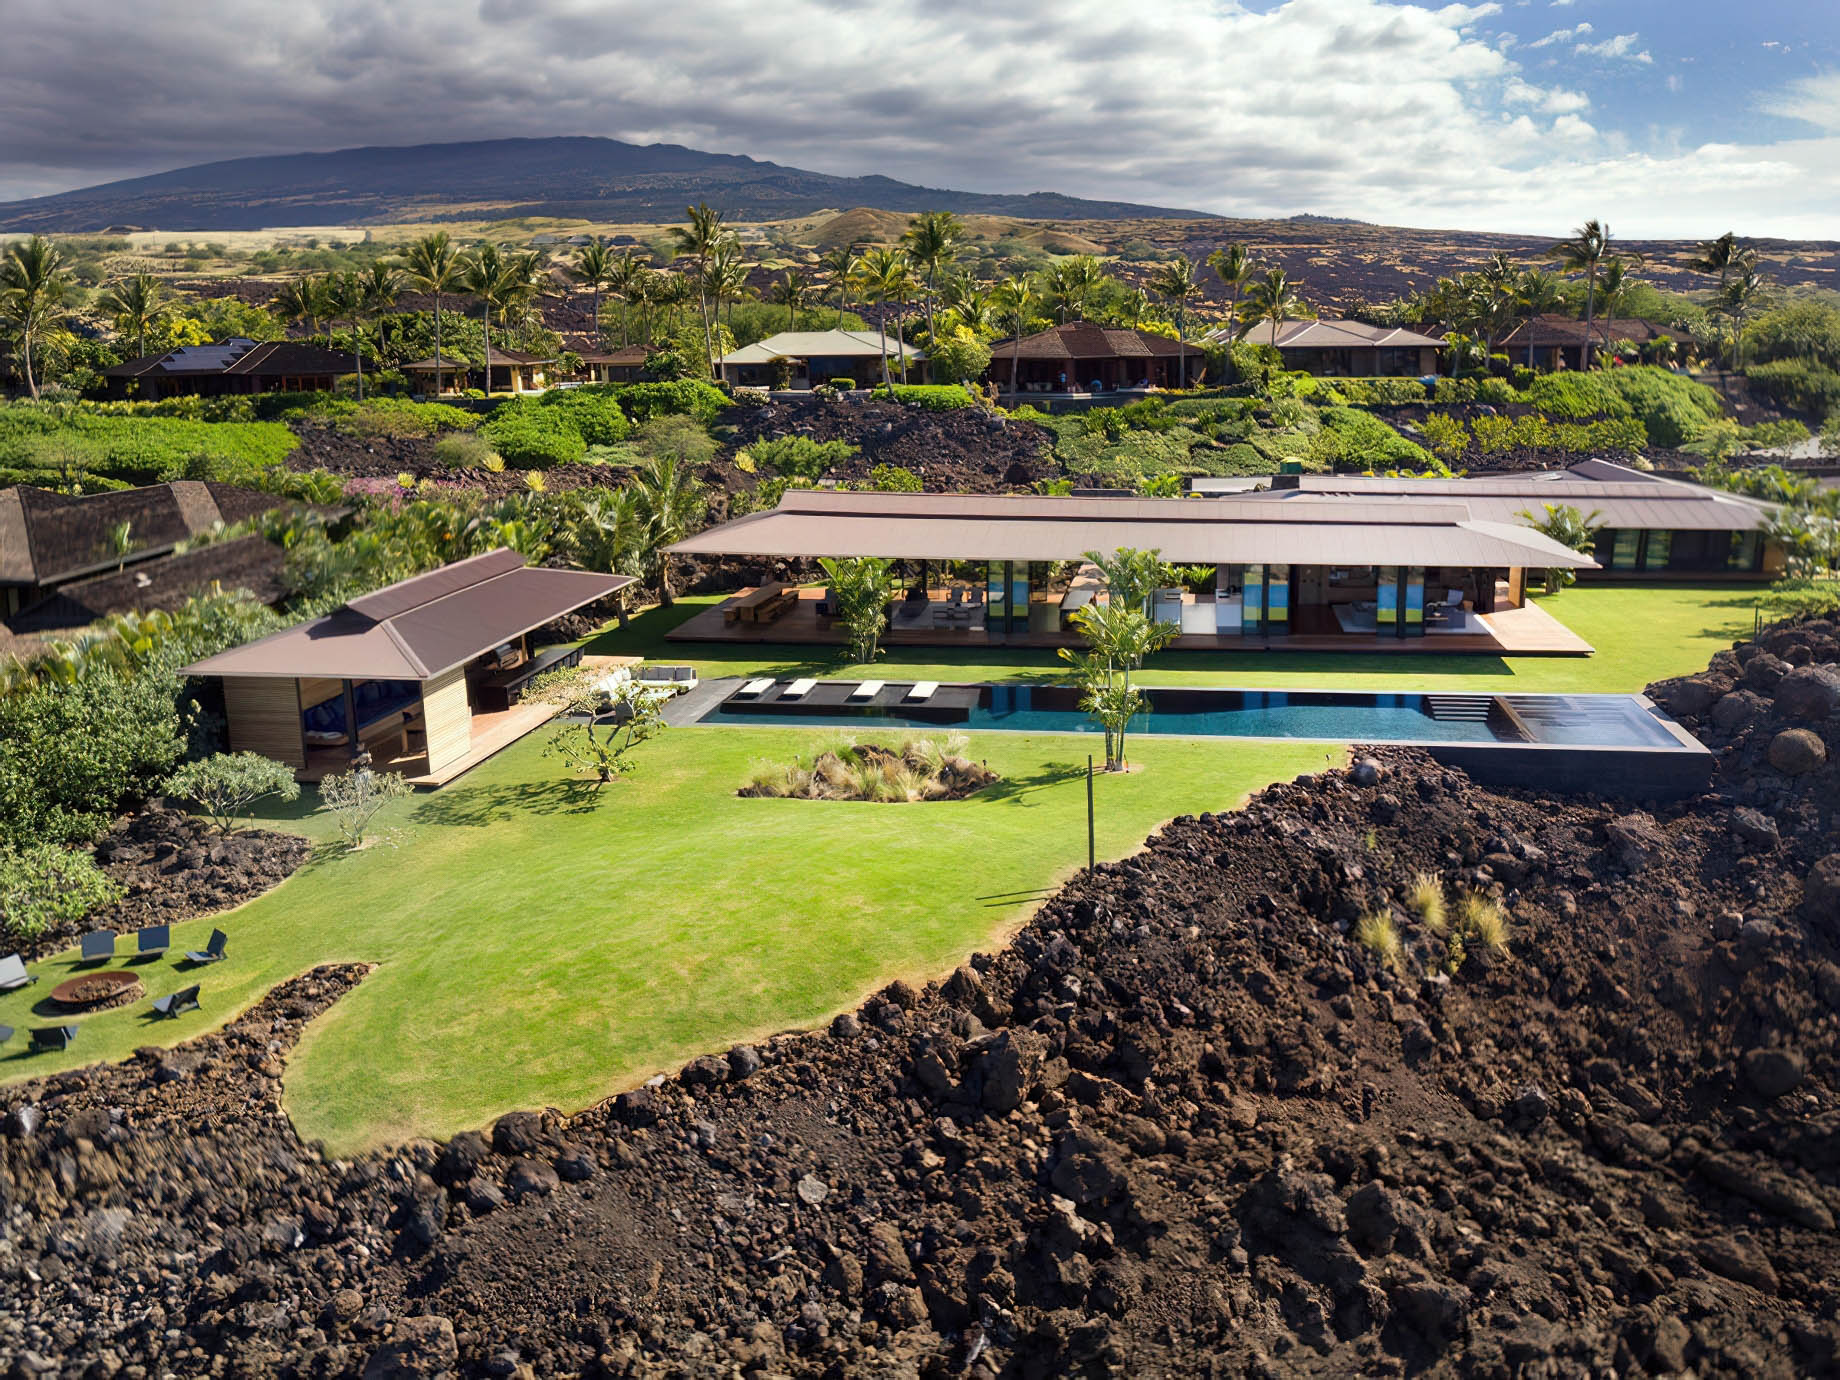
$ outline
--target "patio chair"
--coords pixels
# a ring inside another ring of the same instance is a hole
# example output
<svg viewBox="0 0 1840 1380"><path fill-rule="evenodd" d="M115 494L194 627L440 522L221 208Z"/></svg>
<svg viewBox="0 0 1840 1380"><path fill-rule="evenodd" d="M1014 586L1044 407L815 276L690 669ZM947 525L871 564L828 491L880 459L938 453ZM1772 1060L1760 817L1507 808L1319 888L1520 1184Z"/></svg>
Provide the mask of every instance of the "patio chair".
<svg viewBox="0 0 1840 1380"><path fill-rule="evenodd" d="M793 681L781 695L779 699L802 699L814 689L817 683L814 679L802 678Z"/></svg>
<svg viewBox="0 0 1840 1380"><path fill-rule="evenodd" d="M170 927L164 924L140 928L137 932L137 954L141 956L157 956L163 954L171 947L170 934Z"/></svg>
<svg viewBox="0 0 1840 1380"><path fill-rule="evenodd" d="M227 936L221 929L214 928L204 951L188 951L185 956L188 961L197 964L208 964L220 961L226 956Z"/></svg>
<svg viewBox="0 0 1840 1380"><path fill-rule="evenodd" d="M756 699L770 690L775 682L770 678L760 678L749 681L733 693L735 698Z"/></svg>
<svg viewBox="0 0 1840 1380"><path fill-rule="evenodd" d="M922 703L930 700L940 687L938 682L920 682L912 686L903 698L903 702L916 703Z"/></svg>
<svg viewBox="0 0 1840 1380"><path fill-rule="evenodd" d="M194 984L161 998L155 999L152 1004L153 1008L158 1015L165 1018L175 1018L180 1015L200 1008L199 999L200 985Z"/></svg>
<svg viewBox="0 0 1840 1380"><path fill-rule="evenodd" d="M36 982L37 977L26 972L22 958L17 952L0 959L0 992L12 991Z"/></svg>
<svg viewBox="0 0 1840 1380"><path fill-rule="evenodd" d="M61 1050L67 1048L77 1036L79 1027L75 1025L62 1025L58 1026L35 1028L31 1031L31 1050L35 1052Z"/></svg>
<svg viewBox="0 0 1840 1380"><path fill-rule="evenodd" d="M885 686L885 681L871 680L858 683L847 695L847 703L860 703L872 700L878 695Z"/></svg>
<svg viewBox="0 0 1840 1380"><path fill-rule="evenodd" d="M80 962L87 963L109 961L114 955L116 935L112 932L104 930L95 930L84 935L81 940L80 949L81 955Z"/></svg>

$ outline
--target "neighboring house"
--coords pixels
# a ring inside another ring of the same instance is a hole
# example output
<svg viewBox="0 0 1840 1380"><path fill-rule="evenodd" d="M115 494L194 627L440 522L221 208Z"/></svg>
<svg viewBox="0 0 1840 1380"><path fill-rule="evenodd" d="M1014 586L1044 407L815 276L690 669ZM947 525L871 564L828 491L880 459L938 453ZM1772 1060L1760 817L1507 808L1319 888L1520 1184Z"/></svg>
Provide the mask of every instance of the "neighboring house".
<svg viewBox="0 0 1840 1380"><path fill-rule="evenodd" d="M330 391L336 378L352 371L352 355L303 342L285 341L258 342L240 337L205 345L192 346L122 362L103 371L109 397L151 400L184 395L210 396L275 392Z"/></svg>
<svg viewBox="0 0 1840 1380"><path fill-rule="evenodd" d="M1202 345L1140 330L1077 321L1058 325L1026 337L1000 340L991 346L991 360L986 377L1000 389L1008 391L1014 374L1018 393L1105 393L1152 388L1186 388L1199 380L1206 368Z"/></svg>
<svg viewBox="0 0 1840 1380"><path fill-rule="evenodd" d="M910 587L895 603L889 642L1055 646L1080 642L1072 612L1099 595L1094 576L1074 572L1089 551L1154 550L1174 566L1211 568L1210 578L1155 593L1156 616L1180 627L1179 649L1259 651L1277 637L1322 650L1434 650L1504 654L1588 654L1592 648L1524 597L1526 570L1591 568L1595 561L1515 522L1478 519L1463 502L1444 496L1379 501L1302 493L1243 496L1210 500L788 490L777 507L706 530L671 547L677 555L777 559L874 556L900 562ZM824 641L839 637L814 598L774 602L765 616L749 595L689 619L669 636L677 640ZM949 598L937 597L930 574L954 588ZM964 599L967 568L974 572L968 604Z"/></svg>
<svg viewBox="0 0 1840 1380"><path fill-rule="evenodd" d="M827 330L779 332L718 359L718 374L723 381L744 386L776 388L783 373L788 388L807 389L845 377L863 388L881 382L884 355L891 378L900 379L900 360L905 350L908 382L925 381L925 353L914 346L872 331Z"/></svg>
<svg viewBox="0 0 1840 1380"><path fill-rule="evenodd" d="M152 567L172 557L176 546L198 536L294 503L267 492L218 482L176 481L164 484L76 497L23 485L0 490L0 611L9 621L30 615L38 629L59 614L35 608L78 581L114 572L143 572L162 589L179 588L171 582L184 576L155 574ZM212 561L202 559L184 568L199 576L187 594L207 588L216 580ZM91 600L113 599L112 592L93 591L64 606L74 615ZM103 612L119 611L124 605L111 602ZM240 557L223 567L224 574L236 568ZM156 600L132 607L160 607Z"/></svg>
<svg viewBox="0 0 1840 1380"><path fill-rule="evenodd" d="M652 352L649 346L631 345L612 351L592 351L580 353L582 372L590 383L632 382L639 379L646 360Z"/></svg>
<svg viewBox="0 0 1840 1380"><path fill-rule="evenodd" d="M579 646L538 653L529 636L538 629L633 582L633 577L527 566L519 553L504 547L391 585L351 601L336 611L184 667L182 673L220 681L229 746L235 751L253 751L285 763L306 779L316 779L367 758L419 785L441 785L555 716L559 706L523 700L531 681L546 669L580 660Z"/></svg>
<svg viewBox="0 0 1840 1380"><path fill-rule="evenodd" d="M20 636L69 634L117 613L175 612L195 595L243 591L264 604L278 605L287 595L285 550L257 534L208 544L198 548L62 585L55 592L6 620L7 629Z"/></svg>
<svg viewBox="0 0 1840 1380"><path fill-rule="evenodd" d="M1445 347L1441 339L1402 327L1390 327L1343 319L1306 319L1276 323L1260 322L1242 337L1249 343L1274 346L1280 353L1285 368L1323 376L1358 377L1423 377L1438 373L1439 351ZM1222 343L1238 338L1233 330L1223 329L1208 333L1208 343Z"/></svg>
<svg viewBox="0 0 1840 1380"><path fill-rule="evenodd" d="M1600 460L1589 460L1563 470L1445 479L1428 479L1322 474L1280 475L1262 479L1192 479L1189 490L1198 495L1285 501L1300 495L1387 503L1398 500L1460 500L1474 517L1498 523L1525 525L1544 516L1545 505L1574 507L1599 527L1594 552L1599 569L1588 571L1588 578L1625 580L1735 578L1775 579L1784 572L1784 552L1765 533L1779 506L1768 502ZM1261 495L1247 492L1255 486L1268 486Z"/></svg>
<svg viewBox="0 0 1840 1380"><path fill-rule="evenodd" d="M1583 357L1587 326L1582 319L1559 315L1542 315L1521 323L1495 345L1498 352L1506 353L1512 363L1544 370L1584 368ZM1684 333L1665 324L1641 318L1598 318L1592 323L1590 331L1593 359L1617 341L1629 341L1649 353L1658 342L1680 340Z"/></svg>
<svg viewBox="0 0 1840 1380"><path fill-rule="evenodd" d="M492 346L489 358L489 392L523 393L545 391L552 382L550 375L555 361L551 358ZM480 366L463 363L443 356L440 360L441 391L444 395L482 386ZM436 357L429 357L401 365L401 371L416 380L418 391L433 394L437 368Z"/></svg>

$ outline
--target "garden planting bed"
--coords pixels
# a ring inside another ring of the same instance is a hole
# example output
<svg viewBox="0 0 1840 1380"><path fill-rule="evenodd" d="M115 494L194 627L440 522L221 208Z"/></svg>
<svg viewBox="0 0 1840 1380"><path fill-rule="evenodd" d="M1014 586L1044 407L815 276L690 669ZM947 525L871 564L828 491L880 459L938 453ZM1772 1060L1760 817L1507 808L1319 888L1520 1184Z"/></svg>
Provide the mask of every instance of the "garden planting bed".
<svg viewBox="0 0 1840 1380"><path fill-rule="evenodd" d="M326 968L284 986L231 1027L181 1048L1 1089L0 1187L16 1223L0 1285L0 1347L28 1373L115 1371L407 1375L1084 1375L1446 1373L1804 1375L1840 1365L1840 855L1833 853L1840 792L1840 647L1831 624L1813 621L1716 658L1707 673L1652 687L1721 754L1714 791L1675 805L1485 790L1403 748L1261 792L1241 812L1176 819L1135 856L1076 877L1003 948L920 990L897 982L819 1032L729 1050L576 1116L513 1112L487 1130L330 1164L298 1141L280 1108L281 1059L304 1025L360 975ZM1506 952L1453 953L1403 905L1418 874L1501 898L1513 930ZM1358 918L1388 910L1404 940L1396 967L1350 938Z"/></svg>
<svg viewBox="0 0 1840 1380"><path fill-rule="evenodd" d="M436 461L434 454L435 437L357 437L330 427L305 424L292 427L301 444L287 457L287 467L300 473L322 468L347 479L377 481L373 490L384 495L399 488L398 478L405 473L417 481L430 480L443 488L481 493L496 499L528 491L527 471L508 468L497 473L480 468L454 468ZM618 487L627 472L612 467L573 462L541 471L545 489L554 492L597 486Z"/></svg>
<svg viewBox="0 0 1840 1380"><path fill-rule="evenodd" d="M859 743L820 752L809 760L800 759L787 766L767 763L737 793L744 797L904 803L966 799L1001 779L995 771L962 755L966 740L957 734L941 740L909 739L897 749L874 743Z"/></svg>

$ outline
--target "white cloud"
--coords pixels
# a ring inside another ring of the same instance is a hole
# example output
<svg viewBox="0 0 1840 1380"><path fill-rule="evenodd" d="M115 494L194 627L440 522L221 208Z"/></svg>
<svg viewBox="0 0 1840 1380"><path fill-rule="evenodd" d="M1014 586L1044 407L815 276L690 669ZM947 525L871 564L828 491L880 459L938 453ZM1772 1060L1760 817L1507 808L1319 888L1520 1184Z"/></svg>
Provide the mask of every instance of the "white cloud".
<svg viewBox="0 0 1840 1380"><path fill-rule="evenodd" d="M1543 37L1532 42L1529 46L1533 48L1543 48L1568 43L1594 32L1593 26L1588 22L1581 22L1575 26L1554 30Z"/></svg>
<svg viewBox="0 0 1840 1380"><path fill-rule="evenodd" d="M571 133L671 142L841 174L879 173L928 186L1012 192L1042 189L1255 216L1314 211L1390 223L1555 233L1597 215L1625 234L1716 234L1738 204L1751 234L1828 234L1840 210L1840 137L1756 147L1626 150L1586 121L1583 93L1531 83L1478 25L1496 5L1427 7L1370 0L1290 0L1259 13L1217 0L1170 0L1124 13L1114 0L1067 0L1047 11L966 0L683 0L669 7L626 0L293 0L285 30L247 0L190 0L182 6L122 6L115 0L8 0L8 43L0 47L0 198L214 159L313 148Z"/></svg>
<svg viewBox="0 0 1840 1380"><path fill-rule="evenodd" d="M1827 71L1818 74L1797 79L1780 91L1765 97L1758 104L1763 112L1808 123L1830 133L1840 133L1840 71Z"/></svg>
<svg viewBox="0 0 1840 1380"><path fill-rule="evenodd" d="M1645 50L1640 50L1635 47L1640 35L1634 33L1616 35L1600 42L1576 45L1574 54L1613 60L1623 60L1640 64L1653 64L1652 54Z"/></svg>

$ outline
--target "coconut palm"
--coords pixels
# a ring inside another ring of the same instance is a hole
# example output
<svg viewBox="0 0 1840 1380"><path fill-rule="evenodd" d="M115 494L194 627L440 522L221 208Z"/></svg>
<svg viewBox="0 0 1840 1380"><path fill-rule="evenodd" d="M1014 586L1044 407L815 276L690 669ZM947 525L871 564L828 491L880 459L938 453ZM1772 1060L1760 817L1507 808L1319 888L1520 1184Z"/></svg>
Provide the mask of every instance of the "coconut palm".
<svg viewBox="0 0 1840 1380"><path fill-rule="evenodd" d="M1076 320L1083 319L1087 302L1105 276L1099 261L1091 255L1077 255L1050 264L1043 276L1048 296L1057 301L1059 321L1064 324L1070 310Z"/></svg>
<svg viewBox="0 0 1840 1380"><path fill-rule="evenodd" d="M1149 290L1175 308L1178 345L1178 387L1187 387L1185 330L1187 305L1201 290L1194 263L1185 256L1180 255L1158 267L1149 280Z"/></svg>
<svg viewBox="0 0 1840 1380"><path fill-rule="evenodd" d="M118 335L135 337L137 357L146 357L146 332L162 313L163 286L160 280L149 273L137 273L110 286L98 300L98 307L112 318Z"/></svg>
<svg viewBox="0 0 1840 1380"><path fill-rule="evenodd" d="M1585 335L1582 358L1583 367L1588 368L1590 364L1599 272L1601 264L1609 252L1611 234L1608 226L1592 218L1580 226L1571 238L1553 245L1545 256L1551 261L1559 263L1566 274L1583 275L1585 282Z"/></svg>
<svg viewBox="0 0 1840 1380"><path fill-rule="evenodd" d="M607 284L611 293L621 300L621 347L630 345L630 320L632 309L638 308L643 316L650 279L653 273L642 257L630 250L613 259L608 267ZM599 317L597 308L596 321L597 338L599 330Z"/></svg>
<svg viewBox="0 0 1840 1380"><path fill-rule="evenodd" d="M838 296L838 309L837 326L841 329L861 251L859 242L852 242L846 245L837 246L820 257L820 265L830 276L830 285Z"/></svg>
<svg viewBox="0 0 1840 1380"><path fill-rule="evenodd" d="M1552 275L1542 270L1530 269L1523 272L1516 281L1514 295L1517 312L1528 322L1527 366L1532 369L1534 360L1532 323L1541 316L1557 309L1563 302L1563 294L1557 281Z"/></svg>
<svg viewBox="0 0 1840 1380"><path fill-rule="evenodd" d="M502 308L516 290L516 269L496 244L488 242L462 261L460 279L462 289L481 304L484 338L485 390L489 397L491 390L491 321L493 310Z"/></svg>
<svg viewBox="0 0 1840 1380"><path fill-rule="evenodd" d="M615 275L615 259L608 247L593 237L588 244L580 247L567 271L571 279L587 287L591 296L592 337L596 348L601 346L600 296L602 289L613 282Z"/></svg>
<svg viewBox="0 0 1840 1380"><path fill-rule="evenodd" d="M958 325L981 337L989 335L993 326L989 294L967 274L950 275L942 284L939 293L939 300Z"/></svg>
<svg viewBox="0 0 1840 1380"><path fill-rule="evenodd" d="M1017 346L1026 330L1036 299L1034 290L1028 279L1021 275L1013 275L997 284L991 295L997 319L1012 335L1010 392L1013 399L1018 387L1019 350Z"/></svg>
<svg viewBox="0 0 1840 1380"><path fill-rule="evenodd" d="M690 533L701 519L706 507L706 496L678 454L668 453L649 457L634 476L631 487L640 534L640 560L652 573L662 607L669 607L673 601L669 575L669 558L666 548Z"/></svg>
<svg viewBox="0 0 1840 1380"><path fill-rule="evenodd" d="M701 202L687 209L687 226L672 228L670 232L677 254L692 257L705 338L706 370L711 378L715 374L713 324L710 315L710 304L705 282L705 270L709 259L727 236L723 223L723 214Z"/></svg>
<svg viewBox="0 0 1840 1380"><path fill-rule="evenodd" d="M1253 278L1255 270L1249 254L1243 244L1233 243L1208 255L1206 262L1227 288L1230 295L1229 319L1236 322L1242 293L1247 283Z"/></svg>
<svg viewBox="0 0 1840 1380"><path fill-rule="evenodd" d="M1767 293L1769 286L1768 280L1756 270L1749 268L1735 271L1735 275L1722 288L1711 309L1712 313L1730 320L1732 324L1732 352L1734 369L1742 369L1742 333L1746 317Z"/></svg>
<svg viewBox="0 0 1840 1380"><path fill-rule="evenodd" d="M802 306L811 289L810 283L801 271L793 269L785 272L770 290L770 299L774 304L786 306L788 310L787 331L795 330L797 313Z"/></svg>
<svg viewBox="0 0 1840 1380"><path fill-rule="evenodd" d="M1305 305L1293 282L1282 268L1270 268L1263 277L1252 282L1245 295L1245 320L1239 331L1242 339L1256 325L1262 322L1271 322L1271 343L1275 345L1283 325L1301 313Z"/></svg>
<svg viewBox="0 0 1840 1380"><path fill-rule="evenodd" d="M1639 281L1631 276L1631 268L1640 262L1639 256L1612 256L1605 259L1602 265L1599 282L1599 296L1603 311L1603 318L1600 324L1600 335L1607 350L1610 342L1610 324L1626 306L1630 293Z"/></svg>
<svg viewBox="0 0 1840 1380"><path fill-rule="evenodd" d="M365 315L373 317L381 316L395 307L401 288L401 273L395 266L384 260L377 260L359 274L359 282L363 294ZM380 322L378 328L380 334L379 345L380 357L386 351L387 341L381 338L385 323Z"/></svg>
<svg viewBox="0 0 1840 1380"><path fill-rule="evenodd" d="M60 252L51 241L36 233L26 240L13 242L0 260L0 321L6 322L20 341L23 372L31 398L39 397L33 362L33 351L59 324L61 306L69 284Z"/></svg>
<svg viewBox="0 0 1840 1380"><path fill-rule="evenodd" d="M901 244L911 264L923 274L926 288L925 301L929 342L936 339L935 310L936 287L939 274L950 265L956 254L956 245L964 233L964 226L953 213L933 211L914 217L901 237Z"/></svg>
<svg viewBox="0 0 1840 1380"><path fill-rule="evenodd" d="M1699 273L1718 276L1721 291L1727 286L1733 273L1747 271L1755 267L1757 256L1755 250L1743 246L1732 231L1728 231L1715 239L1699 243L1697 256L1689 259L1686 266L1691 270Z"/></svg>
<svg viewBox="0 0 1840 1380"><path fill-rule="evenodd" d="M718 316L722 315L726 305L725 324L732 326L732 304L756 295L749 282L752 265L746 262L739 241L731 235L720 244L709 258L706 271L710 296Z"/></svg>
<svg viewBox="0 0 1840 1380"><path fill-rule="evenodd" d="M357 396L361 402L363 395L361 324L367 309L366 286L357 272L347 271L328 276L322 301L330 324L343 320L350 323Z"/></svg>
<svg viewBox="0 0 1840 1380"><path fill-rule="evenodd" d="M858 282L865 300L878 308L878 332L881 338L882 382L890 381L887 345L887 305L895 296L901 280L907 275L906 262L901 252L883 247L871 250L863 256L857 267Z"/></svg>
<svg viewBox="0 0 1840 1380"><path fill-rule="evenodd" d="M438 397L442 389L443 295L463 291L461 262L446 232L437 231L410 243L404 251L401 264L408 285L418 291L431 294L434 300L435 357L435 392Z"/></svg>
<svg viewBox="0 0 1840 1380"><path fill-rule="evenodd" d="M329 276L308 275L285 282L270 303L270 307L277 312L290 324L305 324L310 334L317 334L320 322L327 316L326 299Z"/></svg>

